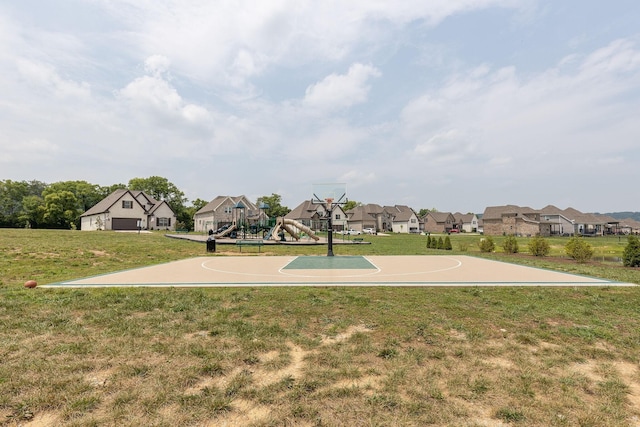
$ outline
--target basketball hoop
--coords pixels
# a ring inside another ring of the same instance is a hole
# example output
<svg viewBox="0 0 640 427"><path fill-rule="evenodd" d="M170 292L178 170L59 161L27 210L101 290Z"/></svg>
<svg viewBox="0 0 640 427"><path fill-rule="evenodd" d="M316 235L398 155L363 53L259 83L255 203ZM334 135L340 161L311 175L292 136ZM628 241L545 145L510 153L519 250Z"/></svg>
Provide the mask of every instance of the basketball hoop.
<svg viewBox="0 0 640 427"><path fill-rule="evenodd" d="M330 197L325 199L327 207L327 208L330 212L332 208L332 204L334 199Z"/></svg>
<svg viewBox="0 0 640 427"><path fill-rule="evenodd" d="M312 204L316 204L323 205L326 210L325 214L325 218L327 221L327 243L328 245L327 256L333 256L333 239L332 212L334 203L338 206L346 204L346 183L326 183L324 184L313 184L313 197L311 201Z"/></svg>

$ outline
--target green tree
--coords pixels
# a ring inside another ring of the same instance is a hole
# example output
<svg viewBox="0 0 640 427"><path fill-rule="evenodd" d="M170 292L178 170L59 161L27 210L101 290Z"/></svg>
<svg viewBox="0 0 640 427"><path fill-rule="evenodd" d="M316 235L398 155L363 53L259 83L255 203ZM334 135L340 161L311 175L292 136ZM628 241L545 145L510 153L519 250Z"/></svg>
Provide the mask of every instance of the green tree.
<svg viewBox="0 0 640 427"><path fill-rule="evenodd" d="M490 236L486 236L488 237L481 238L481 239L478 244L480 251L485 253L489 253L494 251L495 249L495 244L492 237Z"/></svg>
<svg viewBox="0 0 640 427"><path fill-rule="evenodd" d="M60 228L80 228L80 216L86 211L103 199L107 194L104 187L83 181L60 181L49 185L42 191L42 195L45 206L44 218L46 223L45 227ZM71 199L67 193L72 193L75 199L75 206L69 206ZM64 214L59 212L64 207ZM46 197L51 196L48 203ZM73 218L68 216L73 214Z"/></svg>
<svg viewBox="0 0 640 427"><path fill-rule="evenodd" d="M575 260L580 263L583 263L590 260L593 257L594 251L591 245L582 238L575 236L568 241L565 246L565 251L567 255Z"/></svg>
<svg viewBox="0 0 640 427"><path fill-rule="evenodd" d="M66 191L70 192L75 196L77 203L76 207L80 214L89 209L103 199L106 195L100 186L83 181L60 181L62 182L51 183L42 193L43 197L45 197L49 194Z"/></svg>
<svg viewBox="0 0 640 427"><path fill-rule="evenodd" d="M509 253L513 254L519 252L519 246L516 237L512 235L508 235L505 239L502 246L505 253Z"/></svg>
<svg viewBox="0 0 640 427"><path fill-rule="evenodd" d="M100 187L100 191L102 195L102 199L103 198L114 192L115 190L120 189L127 189L127 186L124 184L112 184L114 185Z"/></svg>
<svg viewBox="0 0 640 427"><path fill-rule="evenodd" d="M530 253L535 256L543 257L548 255L550 251L550 246L546 239L539 235L532 238L531 239L528 244L528 248Z"/></svg>
<svg viewBox="0 0 640 427"><path fill-rule="evenodd" d="M428 234L427 239L426 247L429 248L431 247L431 236L429 235Z"/></svg>
<svg viewBox="0 0 640 427"><path fill-rule="evenodd" d="M450 237L447 235L444 240L444 249L447 250L452 250L452 245Z"/></svg>
<svg viewBox="0 0 640 427"><path fill-rule="evenodd" d="M78 208L78 201L75 195L70 191L62 190L64 191L52 192L44 196L43 214L43 218L47 226L51 228L71 228L75 227L75 222L81 213Z"/></svg>
<svg viewBox="0 0 640 427"><path fill-rule="evenodd" d="M438 212L438 211L435 207L430 209L423 208L419 210L418 215L421 218L425 216L430 212Z"/></svg>
<svg viewBox="0 0 640 427"><path fill-rule="evenodd" d="M40 197L47 184L37 181L18 181L6 180L0 182L0 227L23 227L29 223L26 214L24 206L24 198L34 196Z"/></svg>
<svg viewBox="0 0 640 427"><path fill-rule="evenodd" d="M147 178L134 178L129 180L128 189L136 191L142 191L158 200L163 200L169 205L176 215L177 221L186 228L191 229L193 218L185 207L187 199L182 191L174 184L170 182L167 178L156 176L152 176Z"/></svg>
<svg viewBox="0 0 640 427"><path fill-rule="evenodd" d="M273 193L272 192L271 196L262 196L257 199L257 205L259 206L264 203L269 206L265 211L266 215L271 218L276 217L284 216L290 212L289 208L285 206L282 206L281 201L282 200L280 195Z"/></svg>
<svg viewBox="0 0 640 427"><path fill-rule="evenodd" d="M435 236L431 238L431 246L429 246L433 249L437 249L438 239L435 238Z"/></svg>
<svg viewBox="0 0 640 427"><path fill-rule="evenodd" d="M345 211L347 211L355 208L362 205L362 203L351 200L349 200L344 204L343 209Z"/></svg>
<svg viewBox="0 0 640 427"><path fill-rule="evenodd" d="M30 195L23 198L22 203L22 212L20 216L20 219L31 228L42 228L46 227L44 217L44 201L40 195Z"/></svg>
<svg viewBox="0 0 640 427"><path fill-rule="evenodd" d="M193 230L193 218L196 212L200 210L200 209L208 204L208 202L204 200L198 198L191 202L193 203L189 207L185 207L184 211L185 211L184 221L177 220L176 229L184 228L189 230Z"/></svg>
<svg viewBox="0 0 640 427"><path fill-rule="evenodd" d="M623 252L623 265L627 267L640 267L640 240L637 236L633 235L628 235L628 242Z"/></svg>
<svg viewBox="0 0 640 427"><path fill-rule="evenodd" d="M165 200L167 203L177 215L182 212L187 199L182 191L174 184L168 181L167 178L157 176L153 176L148 178L134 178L128 181L128 189L138 191L143 191L158 200Z"/></svg>
<svg viewBox="0 0 640 427"><path fill-rule="evenodd" d="M444 249L444 242L442 237L441 236L438 238L437 245L437 249Z"/></svg>

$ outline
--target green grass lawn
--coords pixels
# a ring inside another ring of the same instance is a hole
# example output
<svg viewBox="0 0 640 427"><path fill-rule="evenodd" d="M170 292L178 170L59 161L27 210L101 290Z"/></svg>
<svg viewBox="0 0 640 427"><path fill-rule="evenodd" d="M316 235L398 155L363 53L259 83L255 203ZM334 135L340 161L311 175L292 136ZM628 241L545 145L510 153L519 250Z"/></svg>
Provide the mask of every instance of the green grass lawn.
<svg viewBox="0 0 640 427"><path fill-rule="evenodd" d="M21 285L28 279L49 283L206 254L204 244L165 238L161 233L142 234L0 229L0 425L140 426L348 426L636 426L640 415L640 288L321 288L165 289L26 289ZM500 254L501 238L496 238L497 254L480 255L477 244L481 236L451 236L453 252L425 249L425 236L364 236L372 245L335 245L335 255L386 255L458 253L481 256L640 284L640 270L624 268L612 259L621 256L626 241L615 238L590 239L597 259L581 266L563 255L564 239L551 239L552 255L542 259L526 255L526 239L519 240L522 255ZM264 247L265 255L326 254L326 247ZM233 247L219 246L218 256L238 251Z"/></svg>

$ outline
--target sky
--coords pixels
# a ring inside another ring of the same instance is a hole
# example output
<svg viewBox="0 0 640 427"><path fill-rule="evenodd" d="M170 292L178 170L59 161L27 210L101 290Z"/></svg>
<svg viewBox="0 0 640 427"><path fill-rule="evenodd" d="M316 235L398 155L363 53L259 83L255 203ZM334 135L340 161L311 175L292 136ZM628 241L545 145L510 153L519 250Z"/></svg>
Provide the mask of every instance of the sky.
<svg viewBox="0 0 640 427"><path fill-rule="evenodd" d="M354 0L19 0L0 0L0 180L55 182L80 179L103 187L152 176L166 177L191 200L243 194L252 200L275 193L282 197L282 204L291 208L312 197L314 183L346 183L348 200L383 205L408 205L415 209L482 213L487 206L513 204L540 209L550 204L587 212L640 211L640 3L636 0Z"/></svg>

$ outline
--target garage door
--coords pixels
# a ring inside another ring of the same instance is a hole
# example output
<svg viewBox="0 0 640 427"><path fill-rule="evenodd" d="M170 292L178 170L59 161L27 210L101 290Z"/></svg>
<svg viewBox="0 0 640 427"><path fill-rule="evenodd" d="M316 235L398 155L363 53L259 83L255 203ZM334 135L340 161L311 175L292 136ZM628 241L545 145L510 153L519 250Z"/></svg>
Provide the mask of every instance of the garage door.
<svg viewBox="0 0 640 427"><path fill-rule="evenodd" d="M138 230L137 223L138 219L132 218L112 218L112 230Z"/></svg>

